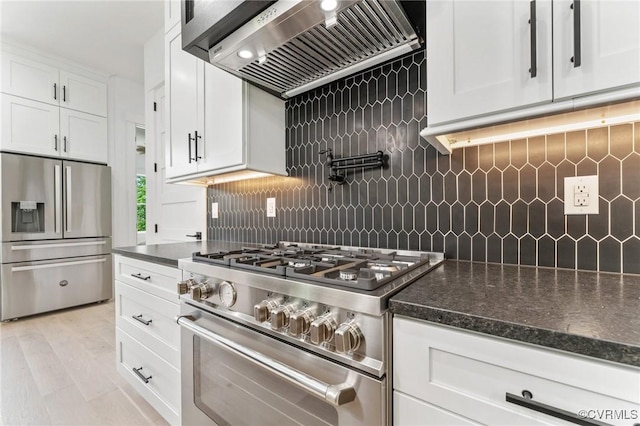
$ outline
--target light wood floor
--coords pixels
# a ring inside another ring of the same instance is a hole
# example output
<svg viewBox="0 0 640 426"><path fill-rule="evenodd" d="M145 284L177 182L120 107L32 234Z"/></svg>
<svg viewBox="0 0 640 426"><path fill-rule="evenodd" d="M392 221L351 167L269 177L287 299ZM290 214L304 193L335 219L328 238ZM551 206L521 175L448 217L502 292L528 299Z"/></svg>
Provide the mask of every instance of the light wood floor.
<svg viewBox="0 0 640 426"><path fill-rule="evenodd" d="M115 365L115 323L114 302L106 302L40 315L0 324L0 424L5 425L167 425L166 421L117 373Z"/></svg>

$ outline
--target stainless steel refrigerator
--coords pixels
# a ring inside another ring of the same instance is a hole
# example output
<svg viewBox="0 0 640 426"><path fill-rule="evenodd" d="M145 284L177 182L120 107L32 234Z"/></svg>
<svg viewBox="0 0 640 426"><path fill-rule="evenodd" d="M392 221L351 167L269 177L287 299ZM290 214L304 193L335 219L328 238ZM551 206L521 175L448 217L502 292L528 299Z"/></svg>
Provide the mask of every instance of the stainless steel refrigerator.
<svg viewBox="0 0 640 426"><path fill-rule="evenodd" d="M110 299L112 295L111 222L111 172L108 166L6 153L0 153L1 238L2 242L0 284L0 321Z"/></svg>

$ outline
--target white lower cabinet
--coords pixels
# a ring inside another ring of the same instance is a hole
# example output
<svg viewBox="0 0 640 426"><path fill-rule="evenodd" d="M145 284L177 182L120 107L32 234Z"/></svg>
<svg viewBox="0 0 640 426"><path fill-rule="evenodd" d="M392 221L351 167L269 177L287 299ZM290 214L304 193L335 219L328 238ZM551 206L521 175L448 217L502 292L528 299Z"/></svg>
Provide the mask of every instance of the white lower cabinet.
<svg viewBox="0 0 640 426"><path fill-rule="evenodd" d="M393 321L394 387L394 425L443 425L447 424L528 425L573 424L561 419L563 414L579 416L581 412L606 424L625 425L637 423L632 417L640 413L640 369L531 345L520 343L407 318L395 317ZM545 408L547 414L535 410L534 406ZM510 401L523 402L523 406Z"/></svg>
<svg viewBox="0 0 640 426"><path fill-rule="evenodd" d="M171 424L179 424L181 408L180 352L180 329L174 318L179 314L180 306L175 292L168 291L168 287L172 284L173 288L181 278L181 271L178 269L116 255L114 259L115 278L116 326L116 362L119 373Z"/></svg>

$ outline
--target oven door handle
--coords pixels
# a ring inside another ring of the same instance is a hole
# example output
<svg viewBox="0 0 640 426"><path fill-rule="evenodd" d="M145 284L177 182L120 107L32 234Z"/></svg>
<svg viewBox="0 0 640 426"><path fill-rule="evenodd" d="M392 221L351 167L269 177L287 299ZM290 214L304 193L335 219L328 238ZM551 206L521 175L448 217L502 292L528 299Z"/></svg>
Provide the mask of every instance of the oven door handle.
<svg viewBox="0 0 640 426"><path fill-rule="evenodd" d="M263 368L312 395L334 406L340 406L353 401L356 396L355 390L351 384L345 383L335 385L327 384L256 351L236 343L207 329L196 324L194 316L186 315L180 315L175 318L178 324L202 338L253 363L258 366Z"/></svg>

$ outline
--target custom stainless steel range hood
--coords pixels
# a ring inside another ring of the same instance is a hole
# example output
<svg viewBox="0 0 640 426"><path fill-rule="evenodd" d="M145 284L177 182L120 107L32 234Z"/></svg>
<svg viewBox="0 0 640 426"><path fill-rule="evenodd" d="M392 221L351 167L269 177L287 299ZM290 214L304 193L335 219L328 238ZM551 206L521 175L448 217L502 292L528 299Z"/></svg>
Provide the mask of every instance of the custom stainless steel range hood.
<svg viewBox="0 0 640 426"><path fill-rule="evenodd" d="M233 16L233 10L227 10L223 17L210 6L194 12L193 0L183 0L183 49L284 98L290 97L409 52L420 47L421 41L418 28L424 25L424 0L402 2L407 10L397 0L338 0L334 11L324 11L320 0L282 0L274 2L262 2L264 9L248 20ZM255 2L235 1L237 9L251 5L255 7Z"/></svg>

